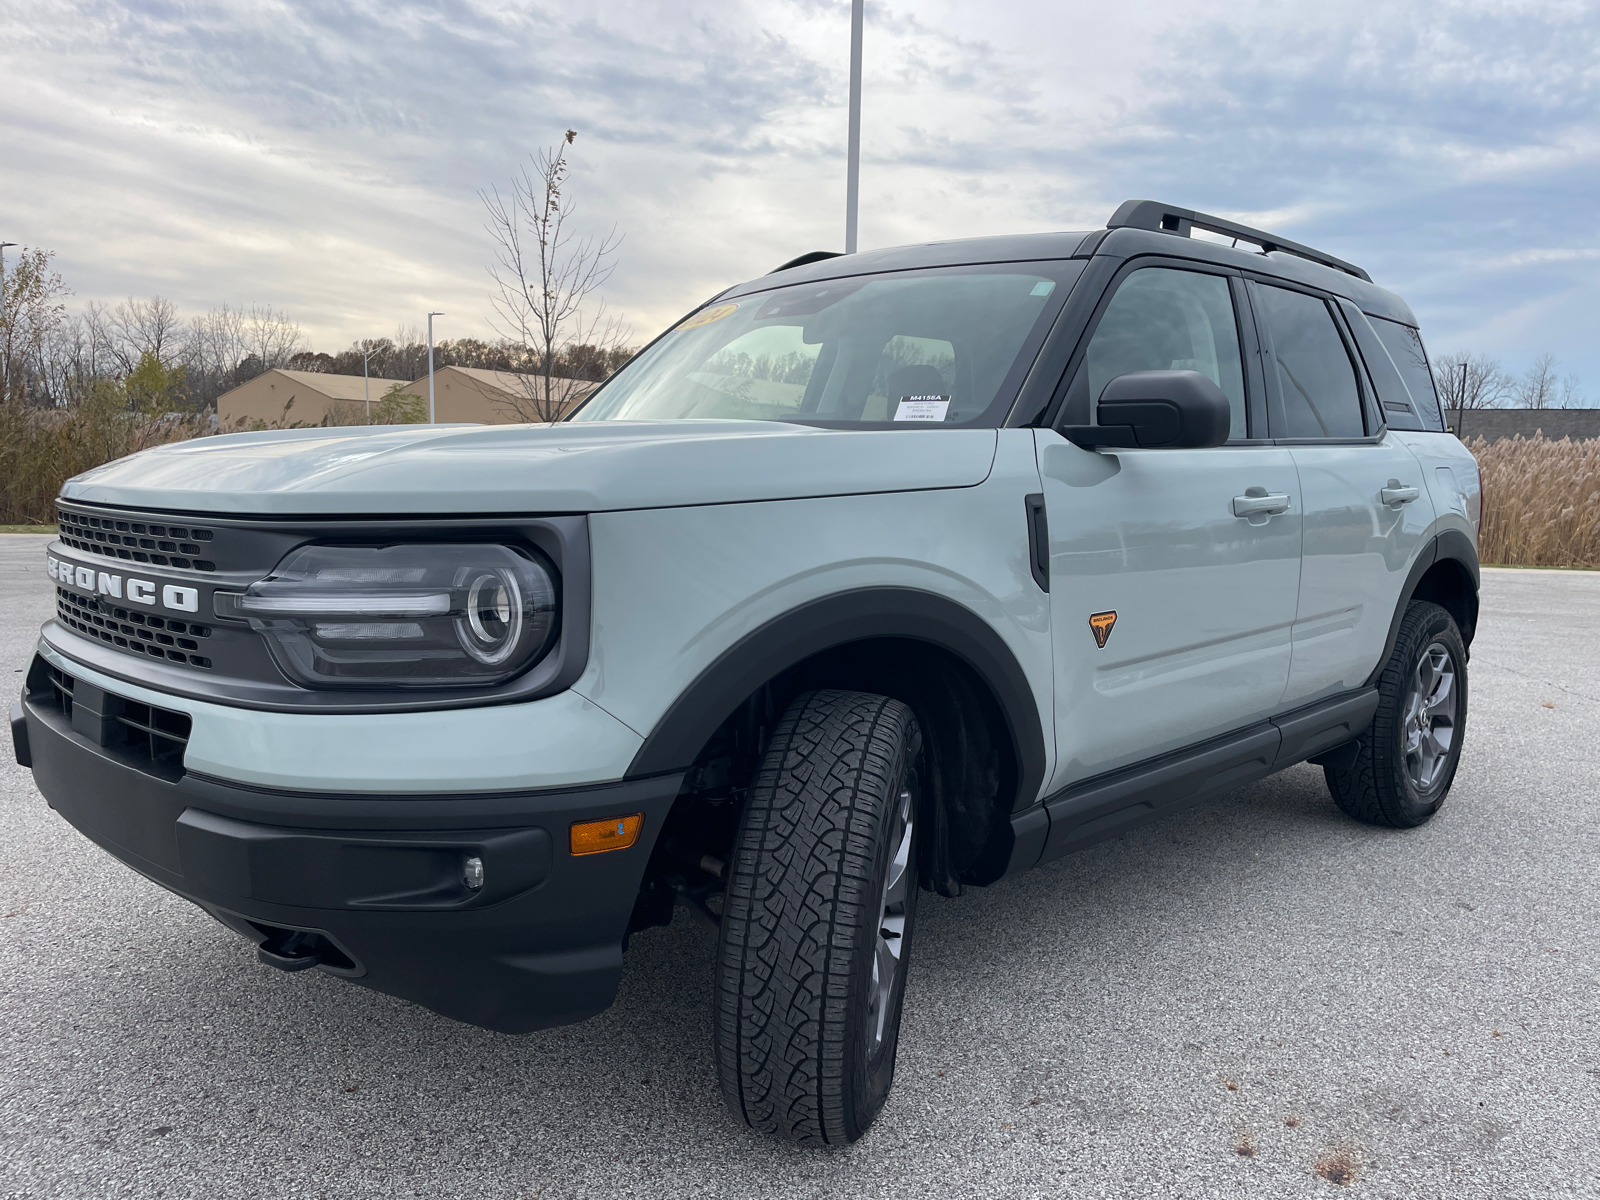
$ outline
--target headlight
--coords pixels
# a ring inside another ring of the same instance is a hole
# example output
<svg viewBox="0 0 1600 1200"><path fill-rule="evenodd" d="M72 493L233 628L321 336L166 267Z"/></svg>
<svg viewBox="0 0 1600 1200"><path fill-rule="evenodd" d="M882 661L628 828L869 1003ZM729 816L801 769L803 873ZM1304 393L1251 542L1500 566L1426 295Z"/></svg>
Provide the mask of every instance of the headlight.
<svg viewBox="0 0 1600 1200"><path fill-rule="evenodd" d="M436 687L484 685L502 682L531 666L548 652L556 634L558 612L556 571L538 551L491 544L398 544L378 547L311 545L292 551L269 576L240 593L216 592L214 604L218 618L244 620L265 637L279 666L295 681L313 687Z"/></svg>

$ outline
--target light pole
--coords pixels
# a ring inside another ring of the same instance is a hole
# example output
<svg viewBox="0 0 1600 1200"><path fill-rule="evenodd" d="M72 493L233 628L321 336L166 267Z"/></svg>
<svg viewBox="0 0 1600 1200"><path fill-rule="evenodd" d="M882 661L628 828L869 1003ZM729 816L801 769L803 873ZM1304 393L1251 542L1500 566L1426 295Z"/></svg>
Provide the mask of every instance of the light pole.
<svg viewBox="0 0 1600 1200"><path fill-rule="evenodd" d="M366 423L370 426L371 422L370 401L370 383L369 372L370 350L366 348L363 352L364 362L364 392L366 411Z"/></svg>
<svg viewBox="0 0 1600 1200"><path fill-rule="evenodd" d="M0 401L4 401L9 395L9 350L11 339L7 329L4 346L0 346ZM5 307L4 249L18 244L0 241L0 327L4 327Z"/></svg>
<svg viewBox="0 0 1600 1200"><path fill-rule="evenodd" d="M860 138L860 121L864 0L852 0L851 27L851 51L847 164L847 183L845 252L852 255L857 250Z"/></svg>
<svg viewBox="0 0 1600 1200"><path fill-rule="evenodd" d="M435 423L434 382L433 322L433 316L446 315L441 312L431 312L427 314L428 320L428 370L429 384L428 399L429 403L428 412L429 424Z"/></svg>

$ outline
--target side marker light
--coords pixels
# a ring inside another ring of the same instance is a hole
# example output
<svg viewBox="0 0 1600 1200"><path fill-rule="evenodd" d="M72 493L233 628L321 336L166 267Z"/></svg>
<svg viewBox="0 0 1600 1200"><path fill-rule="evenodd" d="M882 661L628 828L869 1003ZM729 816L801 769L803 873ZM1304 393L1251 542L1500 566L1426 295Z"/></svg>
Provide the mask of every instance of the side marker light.
<svg viewBox="0 0 1600 1200"><path fill-rule="evenodd" d="M570 852L575 856L594 854L631 847L635 843L642 828L644 813L592 821L573 823L570 830Z"/></svg>

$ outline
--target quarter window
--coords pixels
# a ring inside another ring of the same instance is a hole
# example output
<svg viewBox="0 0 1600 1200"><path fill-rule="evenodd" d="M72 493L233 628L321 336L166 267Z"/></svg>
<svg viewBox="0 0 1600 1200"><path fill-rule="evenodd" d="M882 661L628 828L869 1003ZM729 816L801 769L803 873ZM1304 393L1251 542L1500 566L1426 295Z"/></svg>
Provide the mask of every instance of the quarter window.
<svg viewBox="0 0 1600 1200"><path fill-rule="evenodd" d="M1196 272L1154 267L1136 270L1124 279L1105 311L1086 351L1086 369L1090 402L1095 403L1108 382L1126 373L1151 370L1195 370L1213 381L1228 397L1232 413L1230 439L1246 438L1245 399L1239 334L1228 281L1224 277Z"/></svg>
<svg viewBox="0 0 1600 1200"><path fill-rule="evenodd" d="M1427 355L1417 330L1394 321L1373 317L1371 323L1405 382L1425 428L1441 432L1445 427L1440 411L1439 401Z"/></svg>
<svg viewBox="0 0 1600 1200"><path fill-rule="evenodd" d="M1352 361L1325 301L1308 294L1261 284L1254 293L1260 301L1270 338L1283 419L1275 423L1274 435L1290 438L1337 438L1362 437L1365 433L1359 388Z"/></svg>

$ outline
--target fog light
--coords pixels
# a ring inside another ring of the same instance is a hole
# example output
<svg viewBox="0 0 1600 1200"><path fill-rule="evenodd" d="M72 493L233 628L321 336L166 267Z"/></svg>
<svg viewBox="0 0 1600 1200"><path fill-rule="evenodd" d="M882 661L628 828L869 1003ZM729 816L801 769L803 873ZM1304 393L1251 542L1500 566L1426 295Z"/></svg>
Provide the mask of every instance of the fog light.
<svg viewBox="0 0 1600 1200"><path fill-rule="evenodd" d="M643 812L630 815L572 824L570 832L571 854L578 856L631 847L637 839L643 823Z"/></svg>
<svg viewBox="0 0 1600 1200"><path fill-rule="evenodd" d="M475 856L465 858L462 867L462 881L469 890L476 891L481 890L484 884L485 873L482 858Z"/></svg>

